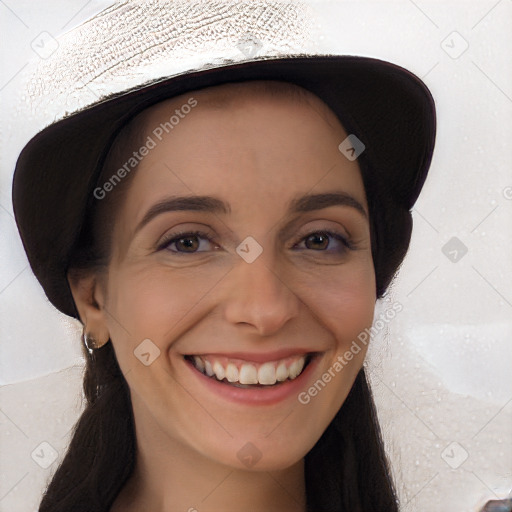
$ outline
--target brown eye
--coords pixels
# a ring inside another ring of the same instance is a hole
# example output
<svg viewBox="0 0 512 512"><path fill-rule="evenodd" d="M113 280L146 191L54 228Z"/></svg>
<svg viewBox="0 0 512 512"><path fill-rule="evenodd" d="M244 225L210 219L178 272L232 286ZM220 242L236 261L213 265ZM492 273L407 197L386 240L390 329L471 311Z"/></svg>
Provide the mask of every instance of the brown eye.
<svg viewBox="0 0 512 512"><path fill-rule="evenodd" d="M329 244L329 237L322 233L315 234L309 235L306 239L306 247L310 249L326 249Z"/></svg>
<svg viewBox="0 0 512 512"><path fill-rule="evenodd" d="M189 236L181 238L180 238L175 241L176 247L183 247L185 252L195 252L199 246L200 245L197 239L199 237L195 236Z"/></svg>
<svg viewBox="0 0 512 512"><path fill-rule="evenodd" d="M322 252L343 254L348 250L356 249L347 238L340 233L327 231L317 231L309 234L302 238L299 246L304 243L305 248L317 252Z"/></svg>
<svg viewBox="0 0 512 512"><path fill-rule="evenodd" d="M172 233L162 241L158 247L158 250L167 250L174 253L190 253L188 254L204 252L208 251L208 244L213 245L213 250L218 247L207 233L199 231L190 232Z"/></svg>

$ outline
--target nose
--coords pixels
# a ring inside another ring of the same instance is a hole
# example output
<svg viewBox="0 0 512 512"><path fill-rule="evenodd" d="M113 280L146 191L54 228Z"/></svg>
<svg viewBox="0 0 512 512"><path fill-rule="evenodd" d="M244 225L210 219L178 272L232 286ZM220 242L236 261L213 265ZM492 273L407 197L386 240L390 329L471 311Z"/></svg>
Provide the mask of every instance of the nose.
<svg viewBox="0 0 512 512"><path fill-rule="evenodd" d="M226 320L232 324L247 324L251 326L262 336L269 336L278 331L291 319L298 316L300 300L292 290L275 265L271 266L261 257L251 263L240 261L230 273L230 284L225 301L224 315Z"/></svg>

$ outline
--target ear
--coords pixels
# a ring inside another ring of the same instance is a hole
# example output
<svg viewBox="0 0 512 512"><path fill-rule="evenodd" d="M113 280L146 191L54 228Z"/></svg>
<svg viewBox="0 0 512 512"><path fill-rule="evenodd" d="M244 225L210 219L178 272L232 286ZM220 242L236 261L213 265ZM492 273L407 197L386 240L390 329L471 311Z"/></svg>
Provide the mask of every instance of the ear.
<svg viewBox="0 0 512 512"><path fill-rule="evenodd" d="M86 333L92 334L99 343L101 345L107 342L110 336L107 324L107 316L104 308L105 302L105 294L104 289L98 275L93 272L68 272L67 277L73 297L75 303Z"/></svg>

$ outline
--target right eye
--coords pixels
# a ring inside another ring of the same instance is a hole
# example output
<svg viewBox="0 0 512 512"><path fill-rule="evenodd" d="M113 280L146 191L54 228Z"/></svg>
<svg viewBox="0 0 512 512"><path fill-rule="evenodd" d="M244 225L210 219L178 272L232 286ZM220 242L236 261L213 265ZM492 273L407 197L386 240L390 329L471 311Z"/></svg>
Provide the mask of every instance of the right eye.
<svg viewBox="0 0 512 512"><path fill-rule="evenodd" d="M214 243L211 237L207 233L200 231L182 231L184 232L171 233L165 237L165 239L158 245L158 250L167 250L174 253L180 253L185 254L189 253L206 252L199 249L208 243L212 244ZM200 239L206 240L206 243L201 244ZM215 245L216 249L219 247L216 243ZM173 250L172 246L176 246Z"/></svg>

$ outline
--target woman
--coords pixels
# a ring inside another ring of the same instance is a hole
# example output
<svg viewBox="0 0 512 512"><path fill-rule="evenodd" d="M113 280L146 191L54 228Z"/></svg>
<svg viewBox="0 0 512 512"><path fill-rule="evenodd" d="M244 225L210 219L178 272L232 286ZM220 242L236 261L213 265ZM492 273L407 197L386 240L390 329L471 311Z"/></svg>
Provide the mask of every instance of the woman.
<svg viewBox="0 0 512 512"><path fill-rule="evenodd" d="M299 5L261 2L222 5L181 3L140 3L117 5L96 17L88 28L90 48L102 49L104 59L135 63L154 72L154 80L131 87L137 64L109 79L119 89L57 120L29 142L18 159L12 188L16 219L31 266L54 306L83 322L86 364L84 383L87 405L77 424L68 451L46 492L39 511L176 511L181 510L394 511L398 505L363 364L368 344L361 335L371 327L376 299L382 297L408 249L412 224L410 211L426 178L434 146L435 112L431 93L417 77L390 63L364 58L306 54L296 30L308 19ZM174 52L157 58L185 62L167 73L145 54L156 27L154 23L178 27L166 40ZM129 33L145 28L144 49L105 45L105 28L113 24ZM257 57L231 53L233 35L250 29L253 45L264 47ZM221 63L197 32L202 27L227 59ZM73 66L64 40L52 66ZM187 7L201 12L201 22L182 27L178 20L191 20ZM95 77L116 67L100 59ZM291 52L285 43L295 38L298 47ZM253 20L267 20L261 27Z"/></svg>

